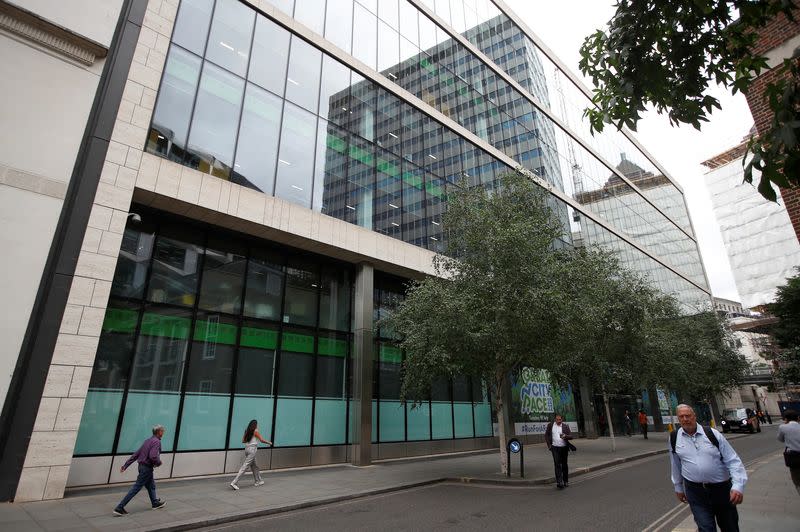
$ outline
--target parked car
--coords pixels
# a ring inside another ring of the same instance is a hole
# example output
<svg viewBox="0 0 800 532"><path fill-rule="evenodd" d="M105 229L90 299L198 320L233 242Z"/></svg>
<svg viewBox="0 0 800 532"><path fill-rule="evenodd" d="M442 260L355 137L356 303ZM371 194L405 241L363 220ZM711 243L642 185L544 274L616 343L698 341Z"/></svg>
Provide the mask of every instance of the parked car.
<svg viewBox="0 0 800 532"><path fill-rule="evenodd" d="M737 408L733 409L727 409L723 411L720 423L723 433L734 432L761 432L760 424L755 412L747 408Z"/></svg>

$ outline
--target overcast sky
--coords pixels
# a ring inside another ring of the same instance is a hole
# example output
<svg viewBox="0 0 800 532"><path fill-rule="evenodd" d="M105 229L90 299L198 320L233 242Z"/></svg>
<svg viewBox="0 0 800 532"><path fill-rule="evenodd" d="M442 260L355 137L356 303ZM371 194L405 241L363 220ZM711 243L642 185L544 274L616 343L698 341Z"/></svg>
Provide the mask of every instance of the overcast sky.
<svg viewBox="0 0 800 532"><path fill-rule="evenodd" d="M712 291L715 296L739 301L738 295L708 194L703 181L704 168L701 162L738 144L754 124L743 95L733 96L723 90L711 92L721 101L722 110L714 113L709 123L699 132L690 127L672 128L667 119L653 112L640 122L636 136L649 151L684 189ZM604 26L614 13L613 2L608 0L561 0L557 2L537 0L504 0L556 54L578 76L579 49L585 36Z"/></svg>

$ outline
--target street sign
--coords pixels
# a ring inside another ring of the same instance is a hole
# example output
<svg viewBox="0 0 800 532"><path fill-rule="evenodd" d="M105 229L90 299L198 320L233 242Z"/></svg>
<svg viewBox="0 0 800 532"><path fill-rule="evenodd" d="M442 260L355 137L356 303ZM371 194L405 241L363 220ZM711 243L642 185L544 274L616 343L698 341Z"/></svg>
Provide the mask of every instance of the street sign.
<svg viewBox="0 0 800 532"><path fill-rule="evenodd" d="M520 452L521 446L520 442L516 439L512 439L509 443L509 451L515 454Z"/></svg>
<svg viewBox="0 0 800 532"><path fill-rule="evenodd" d="M522 445L518 439L513 438L507 442L507 476L511 477L511 454L520 454L520 477L524 479L524 450Z"/></svg>

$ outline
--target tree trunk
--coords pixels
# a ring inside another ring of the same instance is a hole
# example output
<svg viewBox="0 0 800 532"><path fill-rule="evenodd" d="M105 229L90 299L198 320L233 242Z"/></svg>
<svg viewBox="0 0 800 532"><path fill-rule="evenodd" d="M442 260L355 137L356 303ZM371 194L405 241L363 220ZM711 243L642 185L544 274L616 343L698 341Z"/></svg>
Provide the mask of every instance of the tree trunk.
<svg viewBox="0 0 800 532"><path fill-rule="evenodd" d="M507 440L508 436L508 415L506 411L505 399L508 393L508 381L505 374L497 379L494 385L495 406L497 414L501 472L504 476L508 474Z"/></svg>
<svg viewBox="0 0 800 532"><path fill-rule="evenodd" d="M593 412L591 397L591 388L588 377L582 376L579 380L581 402L580 406L582 410L584 419L584 428L585 436L589 439L596 439L598 435Z"/></svg>
<svg viewBox="0 0 800 532"><path fill-rule="evenodd" d="M616 451L615 437L609 404L608 395L603 388L603 396L606 415L608 421L609 433L611 438L612 446L612 452Z"/></svg>

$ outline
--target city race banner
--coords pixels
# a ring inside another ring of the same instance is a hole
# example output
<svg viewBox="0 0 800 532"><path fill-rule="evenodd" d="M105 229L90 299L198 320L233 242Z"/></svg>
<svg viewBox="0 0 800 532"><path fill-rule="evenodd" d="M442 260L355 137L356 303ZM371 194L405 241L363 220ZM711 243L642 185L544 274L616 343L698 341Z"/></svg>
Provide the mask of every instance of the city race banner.
<svg viewBox="0 0 800 532"><path fill-rule="evenodd" d="M555 413L561 414L573 431L578 431L576 410L572 388L560 389L552 385L548 371L525 367L516 375L512 375L511 386L512 400L510 416L517 435L530 434L544 434L547 423L551 421Z"/></svg>

